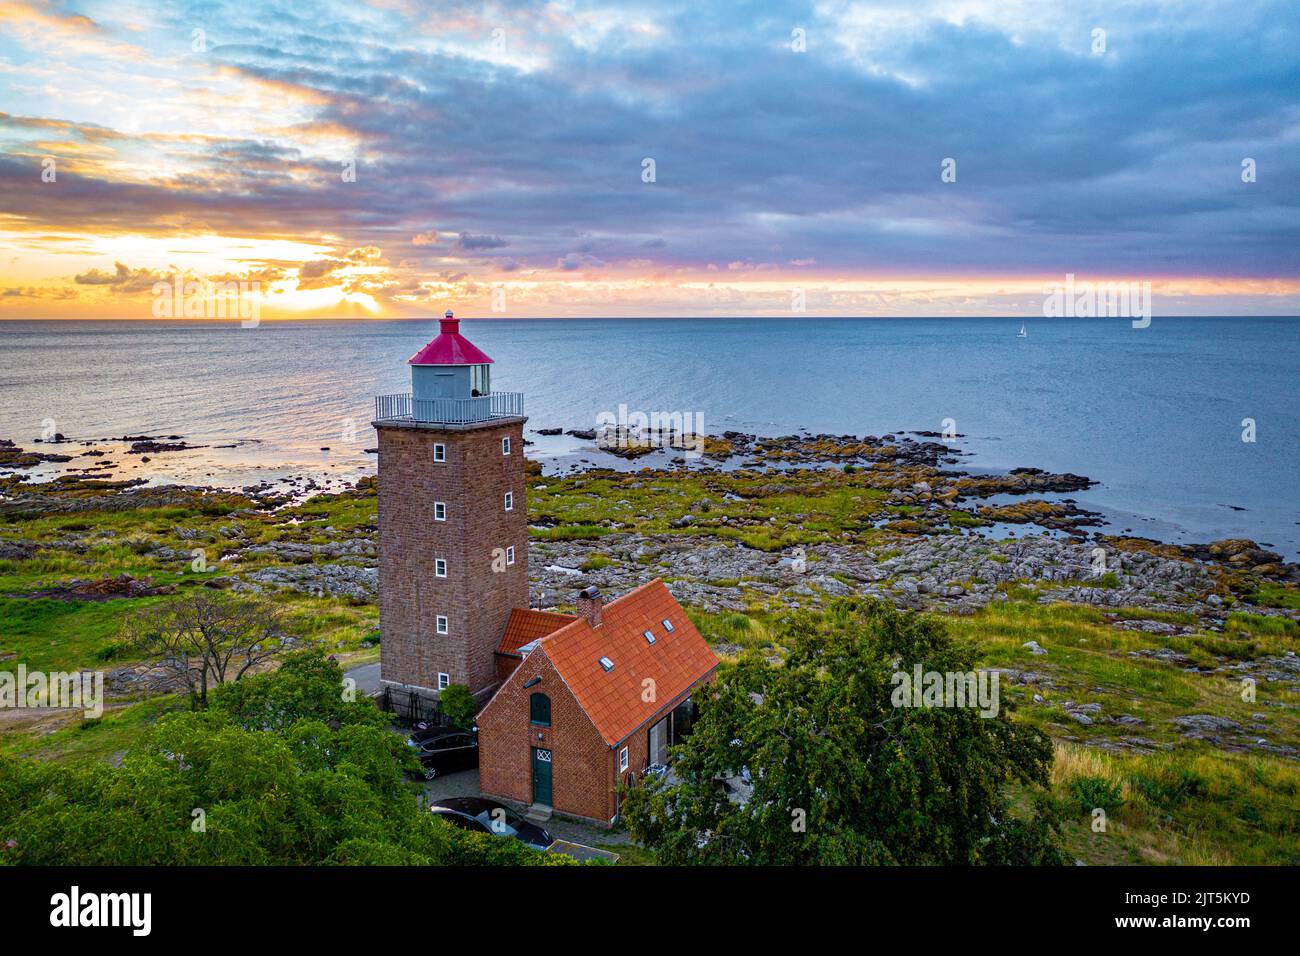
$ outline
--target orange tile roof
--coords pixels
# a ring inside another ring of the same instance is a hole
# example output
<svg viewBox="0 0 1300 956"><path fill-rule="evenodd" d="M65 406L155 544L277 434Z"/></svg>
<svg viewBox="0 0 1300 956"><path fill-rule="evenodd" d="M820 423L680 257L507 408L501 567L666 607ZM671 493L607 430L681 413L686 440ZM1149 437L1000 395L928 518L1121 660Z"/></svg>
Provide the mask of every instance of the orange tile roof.
<svg viewBox="0 0 1300 956"><path fill-rule="evenodd" d="M623 740L659 710L709 674L720 662L661 580L656 579L603 606L601 626L593 628L581 617L543 639L540 646L605 740L611 747ZM654 680L654 698L645 701L646 679ZM613 669L607 672L600 663L601 656L613 660ZM642 632L651 630L657 642L649 645ZM662 623L666 618L675 628L669 633Z"/></svg>
<svg viewBox="0 0 1300 956"><path fill-rule="evenodd" d="M501 653L517 654L521 646L550 634L565 625L577 620L576 616L538 610L517 608L512 610L502 639L497 650Z"/></svg>

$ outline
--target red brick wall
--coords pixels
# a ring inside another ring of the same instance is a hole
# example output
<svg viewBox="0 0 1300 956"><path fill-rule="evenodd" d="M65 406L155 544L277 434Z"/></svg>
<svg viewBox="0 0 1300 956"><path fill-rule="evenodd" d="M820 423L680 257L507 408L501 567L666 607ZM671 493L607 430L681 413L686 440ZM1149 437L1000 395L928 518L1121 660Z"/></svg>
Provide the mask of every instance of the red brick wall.
<svg viewBox="0 0 1300 956"><path fill-rule="evenodd" d="M522 804L532 804L532 747L537 746L552 750L553 810L606 823L614 816L612 787L613 773L612 753L556 672L541 647L525 659L478 716L480 759L480 789L486 794ZM545 692L551 699L551 727L536 727L530 724L529 698L533 692ZM541 683L524 690L523 683L540 674Z"/></svg>
<svg viewBox="0 0 1300 956"><path fill-rule="evenodd" d="M528 542L522 418L459 429L387 424L378 426L379 470L378 492L381 676L387 682L435 690L439 671L478 694L490 691L498 681L494 656L512 607L528 607ZM499 573L492 570L493 548L516 547L516 563ZM447 521L434 521L434 501L447 503ZM448 577L435 577L435 558L448 560ZM434 443L446 445L446 463L433 462ZM449 634L436 634L436 615L448 617ZM504 492L514 491L514 510L504 512ZM511 455L501 455L501 438L511 437Z"/></svg>

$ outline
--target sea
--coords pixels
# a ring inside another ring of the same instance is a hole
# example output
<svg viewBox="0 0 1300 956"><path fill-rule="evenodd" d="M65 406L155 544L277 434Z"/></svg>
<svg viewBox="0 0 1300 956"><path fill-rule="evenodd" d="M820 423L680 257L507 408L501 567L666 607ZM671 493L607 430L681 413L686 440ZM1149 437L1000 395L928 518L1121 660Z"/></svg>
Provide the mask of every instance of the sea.
<svg viewBox="0 0 1300 956"><path fill-rule="evenodd" d="M494 358L492 388L524 393L530 453L555 472L595 463L640 469L569 435L538 436L535 428L588 429L609 418L679 414L708 433L736 430L772 436L801 432L864 435L923 431L956 433L962 470L1001 472L1022 466L1086 475L1100 484L1068 497L1105 516L1106 529L1181 543L1247 536L1296 560L1300 555L1300 319L1294 317L1155 317L1144 329L1123 318L1051 318L1011 318L468 319L461 332ZM175 435L200 448L145 456L128 454L126 442L101 444L121 478L230 487L308 477L329 489L375 472L373 397L409 390L408 358L437 333L437 318L416 320L267 321L246 329L237 322L0 321L0 435L30 449L81 455L80 441ZM28 471L36 480L95 462L81 459ZM56 431L73 441L56 447L32 442Z"/></svg>

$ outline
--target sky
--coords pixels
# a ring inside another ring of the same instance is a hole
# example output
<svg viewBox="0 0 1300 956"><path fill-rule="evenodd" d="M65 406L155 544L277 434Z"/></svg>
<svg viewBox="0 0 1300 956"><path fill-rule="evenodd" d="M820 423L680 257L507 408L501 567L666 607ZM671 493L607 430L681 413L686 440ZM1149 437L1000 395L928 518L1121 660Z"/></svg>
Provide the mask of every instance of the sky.
<svg viewBox="0 0 1300 956"><path fill-rule="evenodd" d="M1300 314L1300 19L1293 2L1054 2L1015 0L533 3L293 2L0 0L0 318L178 318L196 294L211 309L216 287L266 318L473 316L1041 315L1047 291L1064 281L1151 282L1156 314Z"/></svg>

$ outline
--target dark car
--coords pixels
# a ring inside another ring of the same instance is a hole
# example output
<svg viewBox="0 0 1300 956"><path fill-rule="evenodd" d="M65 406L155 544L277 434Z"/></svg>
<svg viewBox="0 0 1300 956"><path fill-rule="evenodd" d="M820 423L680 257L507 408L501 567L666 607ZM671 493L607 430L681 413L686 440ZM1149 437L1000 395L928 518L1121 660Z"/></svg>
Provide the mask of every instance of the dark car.
<svg viewBox="0 0 1300 956"><path fill-rule="evenodd" d="M442 800L429 807L430 811L453 825L475 832L515 838L539 850L545 850L555 841L546 829L531 823L515 812L489 799L478 797L457 797Z"/></svg>
<svg viewBox="0 0 1300 956"><path fill-rule="evenodd" d="M478 767L478 745L476 737L470 732L454 728L431 728L413 733L408 740L408 745L415 749L423 770L425 780L432 780L441 775Z"/></svg>

